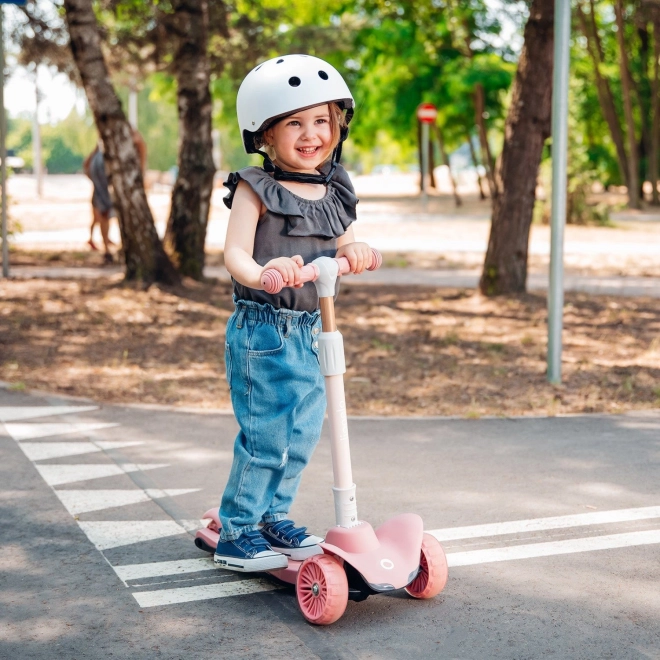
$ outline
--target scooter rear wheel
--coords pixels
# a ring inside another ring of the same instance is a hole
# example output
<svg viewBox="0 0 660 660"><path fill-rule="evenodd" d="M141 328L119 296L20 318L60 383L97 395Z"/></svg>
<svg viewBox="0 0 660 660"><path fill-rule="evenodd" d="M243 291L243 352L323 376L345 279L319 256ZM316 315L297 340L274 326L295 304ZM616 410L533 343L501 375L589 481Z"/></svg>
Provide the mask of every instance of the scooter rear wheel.
<svg viewBox="0 0 660 660"><path fill-rule="evenodd" d="M335 622L342 616L346 608L348 600L348 584L346 575L343 568L336 559L327 555L315 555L305 560L300 566L296 581L296 594L299 607L305 619L311 623L319 625L327 625Z"/></svg>
<svg viewBox="0 0 660 660"><path fill-rule="evenodd" d="M411 596L418 599L427 599L432 598L441 592L447 583L448 575L448 566L444 551L439 541L430 534L424 533L420 556L420 567L418 575L404 590Z"/></svg>

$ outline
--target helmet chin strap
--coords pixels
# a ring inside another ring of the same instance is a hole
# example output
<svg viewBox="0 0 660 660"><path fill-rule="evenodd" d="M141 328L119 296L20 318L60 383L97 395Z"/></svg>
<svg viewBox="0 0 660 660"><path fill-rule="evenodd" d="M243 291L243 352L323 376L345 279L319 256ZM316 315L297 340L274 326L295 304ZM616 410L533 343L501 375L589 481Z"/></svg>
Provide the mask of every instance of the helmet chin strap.
<svg viewBox="0 0 660 660"><path fill-rule="evenodd" d="M337 167L339 158L337 152L337 147L333 152L332 156L329 162L330 167L327 173L313 174L283 170L273 162L265 152L257 151L264 159L263 167L265 171L273 174L274 179L281 181L290 181L302 183L317 184L327 185L332 178Z"/></svg>
<svg viewBox="0 0 660 660"><path fill-rule="evenodd" d="M340 140L338 144L335 148L330 159L323 168L324 169L329 165L327 173L312 174L283 170L275 164L266 153L260 150L255 151L264 158L263 167L265 171L273 174L274 179L281 181L290 181L302 183L317 184L327 185L331 180L335 172L340 160L342 151L342 144L348 134L348 128L342 128Z"/></svg>

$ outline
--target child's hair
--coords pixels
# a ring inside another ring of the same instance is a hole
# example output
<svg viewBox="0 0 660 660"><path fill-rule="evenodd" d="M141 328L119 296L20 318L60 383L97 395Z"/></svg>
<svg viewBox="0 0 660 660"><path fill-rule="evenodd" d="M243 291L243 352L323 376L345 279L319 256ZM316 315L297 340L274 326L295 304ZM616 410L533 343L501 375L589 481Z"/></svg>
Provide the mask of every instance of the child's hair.
<svg viewBox="0 0 660 660"><path fill-rule="evenodd" d="M324 163L330 158L340 140L341 132L347 125L344 113L338 104L334 102L328 102L329 111L329 121L331 129L332 139L328 152L324 159ZM267 143L265 134L278 123L283 120L296 113L294 112L286 116L278 119L266 129L256 134L254 138L254 143L257 149L263 149L273 161L276 155L272 146Z"/></svg>

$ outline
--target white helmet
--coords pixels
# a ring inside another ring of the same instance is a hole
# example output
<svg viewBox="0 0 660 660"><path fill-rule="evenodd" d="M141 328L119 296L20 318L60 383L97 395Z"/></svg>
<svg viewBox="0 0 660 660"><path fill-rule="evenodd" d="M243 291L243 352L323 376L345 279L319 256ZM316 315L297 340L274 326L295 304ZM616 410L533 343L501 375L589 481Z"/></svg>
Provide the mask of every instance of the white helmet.
<svg viewBox="0 0 660 660"><path fill-rule="evenodd" d="M299 54L293 54L274 58L256 66L244 79L239 89L237 97L237 109L238 121L246 153L256 153L258 150L254 143L254 134L268 128L275 120L295 112L328 102L335 102L343 109L347 110L346 121L349 122L354 108L354 100L348 87L340 74L332 65L316 57Z"/></svg>

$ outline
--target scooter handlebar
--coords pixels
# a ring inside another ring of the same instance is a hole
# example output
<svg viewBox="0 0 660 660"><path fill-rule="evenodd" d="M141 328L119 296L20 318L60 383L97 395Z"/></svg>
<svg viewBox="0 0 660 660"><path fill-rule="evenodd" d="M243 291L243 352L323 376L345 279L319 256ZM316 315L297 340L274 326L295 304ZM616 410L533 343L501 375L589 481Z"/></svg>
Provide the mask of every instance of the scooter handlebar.
<svg viewBox="0 0 660 660"><path fill-rule="evenodd" d="M284 281L282 276L278 270L274 268L270 268L262 274L261 283L265 291L270 294L275 294L280 292L284 286ZM303 266L300 270L301 272L301 282L314 282L320 275L318 267L312 262ZM372 248L372 258L371 263L367 270L372 271L378 269L382 264L382 256L380 252ZM350 272L350 263L346 257L341 257L336 260L339 266L339 274L343 275Z"/></svg>

